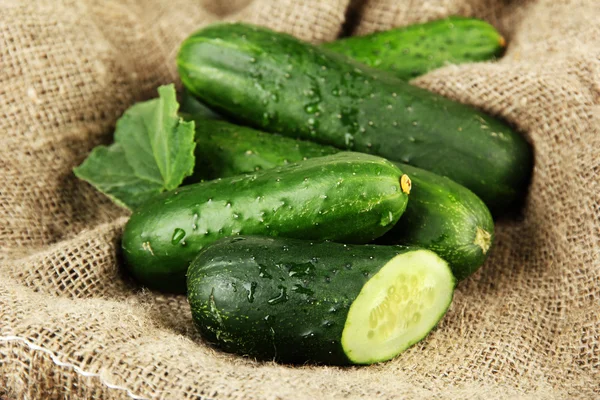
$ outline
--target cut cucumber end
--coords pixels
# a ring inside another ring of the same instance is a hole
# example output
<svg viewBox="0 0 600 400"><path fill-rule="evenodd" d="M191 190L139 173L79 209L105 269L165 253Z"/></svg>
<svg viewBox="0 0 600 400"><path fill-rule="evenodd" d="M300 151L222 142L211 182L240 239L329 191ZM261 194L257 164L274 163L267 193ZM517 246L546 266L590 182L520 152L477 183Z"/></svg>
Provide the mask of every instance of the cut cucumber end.
<svg viewBox="0 0 600 400"><path fill-rule="evenodd" d="M398 255L385 264L364 286L356 299L351 306L345 323L341 341L345 354L351 362L358 364L370 364L389 360L425 337L435 326L444 315L451 302L455 285L455 279L448 264L433 252L428 250L416 250Z"/></svg>

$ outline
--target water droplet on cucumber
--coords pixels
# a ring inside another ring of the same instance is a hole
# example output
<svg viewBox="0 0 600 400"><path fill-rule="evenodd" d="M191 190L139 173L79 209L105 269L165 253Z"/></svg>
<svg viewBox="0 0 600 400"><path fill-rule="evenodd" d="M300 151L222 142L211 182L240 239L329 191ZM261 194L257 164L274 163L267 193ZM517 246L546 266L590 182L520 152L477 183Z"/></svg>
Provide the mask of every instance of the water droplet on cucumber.
<svg viewBox="0 0 600 400"><path fill-rule="evenodd" d="M346 146L350 147L352 146L354 142L354 138L352 134L348 133L347 132L344 136L345 144Z"/></svg>
<svg viewBox="0 0 600 400"><path fill-rule="evenodd" d="M180 228L176 228L173 233L171 240L172 245L176 245L183 241L184 237L185 239L186 234L185 230L184 230Z"/></svg>
<svg viewBox="0 0 600 400"><path fill-rule="evenodd" d="M268 273L267 268L267 266L259 264L258 266L259 268L259 277L267 279L272 279L272 275Z"/></svg>
<svg viewBox="0 0 600 400"><path fill-rule="evenodd" d="M256 282L253 282L249 283L244 283L243 286L247 291L247 298L248 302L253 303L254 299L255 289L256 291L257 284Z"/></svg>
<svg viewBox="0 0 600 400"><path fill-rule="evenodd" d="M314 295L314 291L299 284L295 284L292 289L292 291L293 291L300 294L304 294L310 296Z"/></svg>
<svg viewBox="0 0 600 400"><path fill-rule="evenodd" d="M387 215L382 215L381 219L380 220L380 225L382 226L386 226L392 223L393 221L393 214L390 210Z"/></svg>
<svg viewBox="0 0 600 400"><path fill-rule="evenodd" d="M309 103L304 108L306 112L310 114L314 114L318 109L318 104L314 103Z"/></svg>
<svg viewBox="0 0 600 400"><path fill-rule="evenodd" d="M287 301L288 299L287 292L285 287L280 285L279 287L280 291L278 295L274 297L267 300L267 304L274 305L279 304Z"/></svg>
<svg viewBox="0 0 600 400"><path fill-rule="evenodd" d="M290 264L288 266L288 275L291 277L302 277L312 275L314 275L314 267L313 263L309 262L308 263Z"/></svg>

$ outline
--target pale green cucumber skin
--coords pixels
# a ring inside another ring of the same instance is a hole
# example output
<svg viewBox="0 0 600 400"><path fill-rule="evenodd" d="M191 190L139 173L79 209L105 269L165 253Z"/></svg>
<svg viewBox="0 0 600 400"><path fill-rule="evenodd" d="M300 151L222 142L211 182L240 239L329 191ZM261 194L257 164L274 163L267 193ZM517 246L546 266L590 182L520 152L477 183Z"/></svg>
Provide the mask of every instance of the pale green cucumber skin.
<svg viewBox="0 0 600 400"><path fill-rule="evenodd" d="M166 291L185 292L185 276L189 263L203 247L223 237L245 234L250 234L320 240L329 240L353 243L366 243L384 234L397 222L406 207L408 195L400 189L400 179L403 174L395 165L379 157L358 153L347 152L312 159L255 173L184 186L156 197L134 211L125 227L122 242L126 263L135 277L146 286Z"/></svg>
<svg viewBox="0 0 600 400"><path fill-rule="evenodd" d="M398 167L411 178L412 185L409 201L403 215L393 228L376 241L381 244L400 244L416 246L432 250L448 261L456 278L462 280L468 278L482 266L490 253L495 236L493 219L486 205L471 191L447 178L409 165L397 163ZM317 156L322 156L339 152L336 148L259 131L251 128L238 126L224 121L210 121L196 117L196 150L198 162L192 180L199 181L232 176L275 167ZM478 228L488 233L490 246L483 248L476 240Z"/></svg>
<svg viewBox="0 0 600 400"><path fill-rule="evenodd" d="M187 89L211 107L234 119L267 131L314 141L344 149L380 155L388 159L405 163L446 176L476 193L494 213L500 213L511 207L525 194L532 167L532 153L528 143L505 123L471 107L414 86L387 73L370 68L347 57L265 28L241 24L219 24L207 27L193 34L182 43L177 59L180 76Z"/></svg>
<svg viewBox="0 0 600 400"><path fill-rule="evenodd" d="M226 238L204 249L191 264L188 275L188 298L195 323L204 339L226 351L257 358L295 364L314 363L340 365L355 364L348 357L341 343L342 335L350 307L367 281L375 275L386 263L399 254L411 251L424 251L397 246L349 245L327 242L318 243L282 238L241 236L236 238ZM453 288L455 282L448 282Z"/></svg>
<svg viewBox="0 0 600 400"><path fill-rule="evenodd" d="M448 65L493 60L501 56L504 51L506 43L503 37L491 24L479 19L454 16L424 23L415 24L360 36L354 36L322 44L324 48L343 54L372 67L393 73L396 77L407 80L424 74L434 69Z"/></svg>

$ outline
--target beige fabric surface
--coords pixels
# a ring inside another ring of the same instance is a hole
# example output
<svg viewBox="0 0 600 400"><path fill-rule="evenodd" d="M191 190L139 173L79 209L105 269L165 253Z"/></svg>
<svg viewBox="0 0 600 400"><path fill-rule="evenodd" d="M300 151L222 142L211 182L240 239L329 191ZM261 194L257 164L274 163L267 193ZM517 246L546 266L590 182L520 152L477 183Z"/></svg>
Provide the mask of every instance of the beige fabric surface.
<svg viewBox="0 0 600 400"><path fill-rule="evenodd" d="M196 399L200 396L217 398L292 399L339 398L530 398L535 399L600 398L600 3L596 0L529 1L453 0L405 1L238 0L230 2L210 0L106 0L7 0L0 2L0 388L0 394L12 399L141 398ZM352 15L355 25L344 28L360 34L451 14L478 16L495 24L509 39L507 54L498 62L444 67L416 80L416 84L503 117L524 133L535 147L535 169L530 192L521 215L498 221L496 248L481 272L459 285L453 305L438 329L425 340L390 362L368 367L291 367L239 358L207 347L195 332L185 298L143 291L122 272L119 251L120 232L129 215L71 173L97 143L110 143L116 118L133 102L153 97L158 85L177 81L174 58L180 41L200 26L219 19L243 20L285 31L314 42L334 39L342 30L346 15Z"/></svg>

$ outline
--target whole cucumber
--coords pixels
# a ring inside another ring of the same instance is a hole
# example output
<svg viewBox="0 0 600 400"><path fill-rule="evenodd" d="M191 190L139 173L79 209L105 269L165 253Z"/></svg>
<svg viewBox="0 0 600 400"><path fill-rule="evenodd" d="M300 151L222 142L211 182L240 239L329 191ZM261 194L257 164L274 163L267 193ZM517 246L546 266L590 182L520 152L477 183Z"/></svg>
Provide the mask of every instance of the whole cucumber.
<svg viewBox="0 0 600 400"><path fill-rule="evenodd" d="M315 243L294 239L240 236L224 239L205 248L191 264L188 275L188 298L196 325L205 339L216 344L224 350L242 355L291 363L368 364L389 360L427 335L444 315L452 300L455 281L446 262L431 251L390 246L350 245L327 242Z"/></svg>
<svg viewBox="0 0 600 400"><path fill-rule="evenodd" d="M492 25L480 19L456 16L392 29L361 36L353 36L322 44L321 46L335 52L346 55L358 61L377 69L389 71L400 79L411 79L448 64L458 64L490 60L500 56L505 49L506 41ZM181 107L182 111L196 114L195 110L211 118L218 118L218 115L184 91L184 101Z"/></svg>
<svg viewBox="0 0 600 400"><path fill-rule="evenodd" d="M500 211L506 208L525 192L531 168L531 151L526 141L506 125L469 106L458 103L409 84L386 73L372 69L349 58L301 41L291 36L259 27L237 23L212 25L193 34L182 43L177 59L180 76L188 90L218 111L254 126L291 137L308 139L340 148L380 155L391 160L407 163L448 177L474 191L493 210Z"/></svg>
<svg viewBox="0 0 600 400"><path fill-rule="evenodd" d="M349 37L323 44L325 48L350 57L369 66L390 72L402 79L410 79L448 64L457 64L489 60L501 55L506 45L505 39L493 26L483 20L465 17L455 16L374 33L366 35Z"/></svg>
<svg viewBox="0 0 600 400"><path fill-rule="evenodd" d="M494 222L488 208L473 192L449 179L409 165L397 163L398 167L410 176L412 184L410 199L403 215L393 228L378 239L378 243L413 245L433 250L449 263L456 278L462 280L473 274L484 262L488 255L494 239ZM196 181L226 177L274 167L310 158L340 152L336 148L259 131L251 128L242 127L223 121L210 121L196 117L196 159L203 162L196 166L192 179Z"/></svg>
<svg viewBox="0 0 600 400"><path fill-rule="evenodd" d="M185 276L189 263L203 247L223 237L244 234L254 234L357 243L366 243L380 236L393 227L404 211L407 203L409 179L393 164L382 158L366 154L345 152L249 174L185 186L158 196L134 211L124 229L122 244L127 265L138 280L150 287L164 290L181 292L185 290Z"/></svg>

